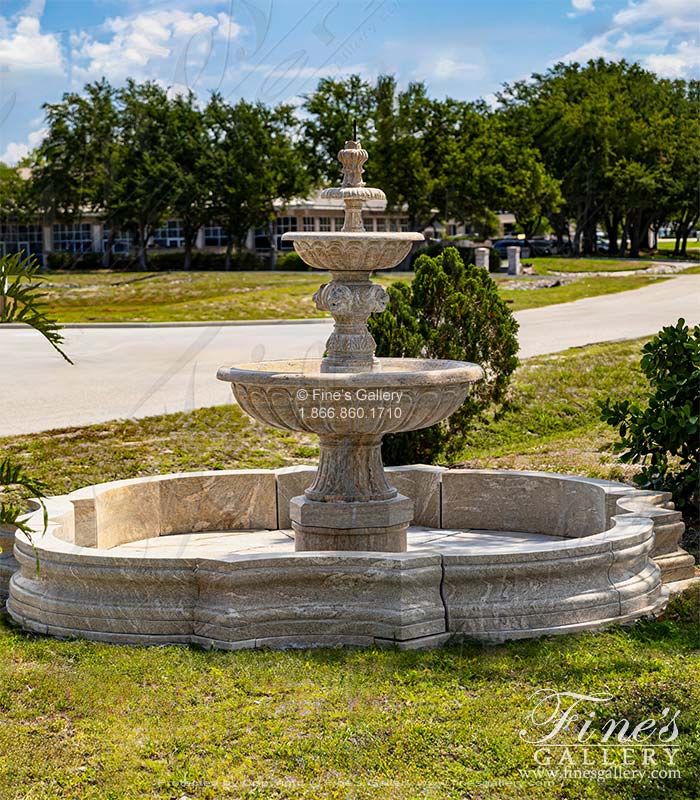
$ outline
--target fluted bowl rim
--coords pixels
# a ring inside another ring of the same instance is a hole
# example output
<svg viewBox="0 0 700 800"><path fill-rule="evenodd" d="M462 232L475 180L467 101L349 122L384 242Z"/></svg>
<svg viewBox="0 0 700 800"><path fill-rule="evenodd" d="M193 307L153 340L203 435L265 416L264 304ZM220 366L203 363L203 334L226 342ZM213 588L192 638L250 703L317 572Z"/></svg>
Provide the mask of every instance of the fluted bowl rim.
<svg viewBox="0 0 700 800"><path fill-rule="evenodd" d="M327 242L336 241L361 242L365 241L369 243L383 242L387 243L400 242L426 241L422 233L413 231L391 232L373 232L369 231L353 232L308 232L288 231L280 237L284 241Z"/></svg>
<svg viewBox="0 0 700 800"><path fill-rule="evenodd" d="M286 387L303 387L312 384L321 388L381 388L402 387L408 390L421 387L474 383L484 378L485 374L482 367L474 363L440 359L400 358L377 358L377 369L363 372L320 372L321 359L307 359L275 360L247 363L231 366L222 366L217 372L217 378L223 381L251 386L275 388Z"/></svg>

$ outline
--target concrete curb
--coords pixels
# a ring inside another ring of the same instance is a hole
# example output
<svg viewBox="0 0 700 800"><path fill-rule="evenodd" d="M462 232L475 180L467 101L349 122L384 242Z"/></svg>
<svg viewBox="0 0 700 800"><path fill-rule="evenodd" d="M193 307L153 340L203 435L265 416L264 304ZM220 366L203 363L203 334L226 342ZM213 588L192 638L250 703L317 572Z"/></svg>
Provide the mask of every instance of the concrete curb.
<svg viewBox="0 0 700 800"><path fill-rule="evenodd" d="M112 322L70 323L60 324L60 328L69 329L120 328L162 328L205 327L255 326L274 325L288 325L305 324L332 323L332 317L296 319L244 320L220 321L145 322ZM5 323L0 329L20 329L27 328L27 324L19 323Z"/></svg>

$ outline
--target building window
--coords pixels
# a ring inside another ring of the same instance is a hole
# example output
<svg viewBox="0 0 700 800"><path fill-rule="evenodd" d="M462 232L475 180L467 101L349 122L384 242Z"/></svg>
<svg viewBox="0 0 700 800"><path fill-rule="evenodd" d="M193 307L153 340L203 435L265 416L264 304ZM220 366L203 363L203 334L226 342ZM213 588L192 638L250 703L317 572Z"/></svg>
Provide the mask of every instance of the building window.
<svg viewBox="0 0 700 800"><path fill-rule="evenodd" d="M334 228L333 228L335 232L339 232L342 231L344 221L343 217L335 217L334 219L333 217Z"/></svg>
<svg viewBox="0 0 700 800"><path fill-rule="evenodd" d="M53 224L53 249L58 252L80 253L92 251L93 247L91 225L88 223L81 223L77 224Z"/></svg>
<svg viewBox="0 0 700 800"><path fill-rule="evenodd" d="M315 222L314 217L308 217L304 216L303 219L303 232L314 232L315 228Z"/></svg>
<svg viewBox="0 0 700 800"><path fill-rule="evenodd" d="M457 225L453 223L449 223L447 226L447 235L450 236L456 236L457 234Z"/></svg>
<svg viewBox="0 0 700 800"><path fill-rule="evenodd" d="M377 219L376 220L376 231L379 232L386 232L387 228L386 227L386 219L384 218L379 218Z"/></svg>
<svg viewBox="0 0 700 800"><path fill-rule="evenodd" d="M279 236L288 231L297 231L297 217L277 217L276 231Z"/></svg>
<svg viewBox="0 0 700 800"><path fill-rule="evenodd" d="M224 247L227 243L227 236L223 227L216 225L207 225L204 230L204 242L206 247Z"/></svg>
<svg viewBox="0 0 700 800"><path fill-rule="evenodd" d="M398 220L394 218L390 218L389 221L389 231L394 232L398 232L399 228L398 224Z"/></svg>
<svg viewBox="0 0 700 800"><path fill-rule="evenodd" d="M256 252L261 250L266 251L271 249L270 231L268 227L262 227L260 228L256 228L255 232L254 245Z"/></svg>
<svg viewBox="0 0 700 800"><path fill-rule="evenodd" d="M406 218L402 218L400 221L400 230L403 232L407 232L409 229L408 225L410 221Z"/></svg>
<svg viewBox="0 0 700 800"><path fill-rule="evenodd" d="M163 226L155 230L152 236L152 242L159 247L168 248L178 248L184 246L184 237L182 231L182 225L179 220L169 219Z"/></svg>
<svg viewBox="0 0 700 800"><path fill-rule="evenodd" d="M43 234L42 227L38 225L27 225L5 224L0 226L0 255L13 254L23 252L25 257L33 254L39 257L39 260L43 262Z"/></svg>
<svg viewBox="0 0 700 800"><path fill-rule="evenodd" d="M115 254L129 254L132 246L132 237L131 232L125 231L117 230L112 241L112 252ZM107 248L110 231L110 226L106 223L103 227L102 244L102 251L105 252Z"/></svg>
<svg viewBox="0 0 700 800"><path fill-rule="evenodd" d="M298 227L298 222L296 217L278 217L276 224L277 241L276 244L278 250L293 250L293 243L288 241L282 241L282 234L289 231L297 231Z"/></svg>
<svg viewBox="0 0 700 800"><path fill-rule="evenodd" d="M330 232L331 228L331 221L330 217L319 217L319 231L324 232Z"/></svg>

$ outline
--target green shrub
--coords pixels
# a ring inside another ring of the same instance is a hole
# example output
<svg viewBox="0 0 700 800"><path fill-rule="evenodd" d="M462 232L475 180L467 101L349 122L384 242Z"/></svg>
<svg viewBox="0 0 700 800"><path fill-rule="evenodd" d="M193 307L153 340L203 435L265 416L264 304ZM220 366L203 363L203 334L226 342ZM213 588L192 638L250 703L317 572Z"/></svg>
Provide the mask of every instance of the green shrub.
<svg viewBox="0 0 700 800"><path fill-rule="evenodd" d="M276 266L276 270L287 271L308 271L312 268L304 262L296 252L291 252L278 256Z"/></svg>
<svg viewBox="0 0 700 800"><path fill-rule="evenodd" d="M411 268L415 269L415 263L420 256L425 255L432 257L442 254L449 245L446 245L441 242L433 242L433 243L417 248L413 253L411 257ZM456 248L465 265L474 265L476 260L476 248L471 246ZM489 272L498 272L501 267L501 259L497 251L493 248L489 248Z"/></svg>
<svg viewBox="0 0 700 800"><path fill-rule="evenodd" d="M425 255L431 257L435 257L441 255L445 248L443 246L440 242L431 242L430 244L418 246L411 254L410 263L412 271L415 271L415 263L421 256Z"/></svg>
<svg viewBox="0 0 700 800"><path fill-rule="evenodd" d="M641 488L672 491L676 506L683 509L692 503L698 505L700 498L700 327L689 329L681 318L675 326L664 327L642 350L641 369L649 381L650 393L645 405L627 400L613 402L609 399L601 404L602 417L608 424L618 427L621 438L617 448L624 462L641 464L642 468L634 480Z"/></svg>
<svg viewBox="0 0 700 800"><path fill-rule="evenodd" d="M37 276L39 265L33 256L26 256L22 253L6 254L0 258L0 324L22 323L32 328L45 338L68 363L73 363L61 348L63 337L58 323L43 310L44 293L39 282L34 280ZM47 491L44 484L27 473L22 465L6 456L0 460L0 525L21 530L26 534L31 544L32 531L21 519L26 510L27 495L35 497L43 511L44 531L48 520L44 499Z"/></svg>
<svg viewBox="0 0 700 800"><path fill-rule="evenodd" d="M496 285L486 271L464 262L456 248L448 248L434 257L423 254L415 263L415 277L410 285L398 281L389 288L389 304L385 311L370 318L369 328L377 343L377 356L422 357L475 362L485 367L486 378L475 385L465 403L447 420L424 430L387 436L384 441L383 455L388 465L453 459L463 447L470 422L487 408L504 404L510 378L517 365L517 324L507 305L499 296Z"/></svg>
<svg viewBox="0 0 700 800"><path fill-rule="evenodd" d="M46 265L49 270L92 270L101 268L102 264L102 254L95 252L76 253L60 252L51 252L46 255Z"/></svg>

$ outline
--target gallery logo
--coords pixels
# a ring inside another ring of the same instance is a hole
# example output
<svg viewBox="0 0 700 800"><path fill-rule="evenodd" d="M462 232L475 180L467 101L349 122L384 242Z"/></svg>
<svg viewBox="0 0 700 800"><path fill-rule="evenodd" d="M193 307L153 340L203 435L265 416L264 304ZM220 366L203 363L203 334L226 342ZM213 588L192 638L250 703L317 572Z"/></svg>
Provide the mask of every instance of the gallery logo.
<svg viewBox="0 0 700 800"><path fill-rule="evenodd" d="M675 759L680 749L678 723L680 710L664 707L657 714L641 719L616 718L606 713L606 705L614 698L552 689L540 689L533 694L525 725L519 732L521 741L534 745L533 759L544 777L576 777L598 780L629 778L671 778L681 776Z"/></svg>

